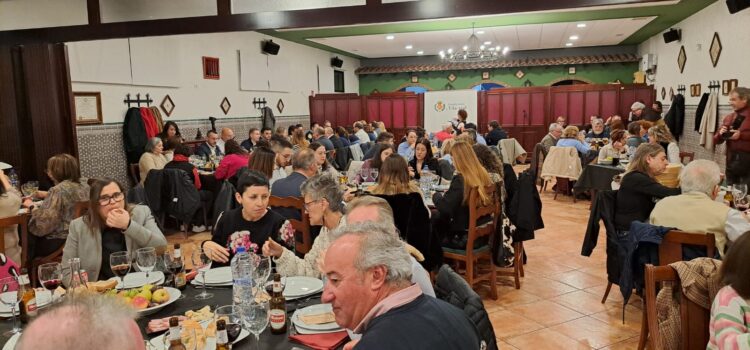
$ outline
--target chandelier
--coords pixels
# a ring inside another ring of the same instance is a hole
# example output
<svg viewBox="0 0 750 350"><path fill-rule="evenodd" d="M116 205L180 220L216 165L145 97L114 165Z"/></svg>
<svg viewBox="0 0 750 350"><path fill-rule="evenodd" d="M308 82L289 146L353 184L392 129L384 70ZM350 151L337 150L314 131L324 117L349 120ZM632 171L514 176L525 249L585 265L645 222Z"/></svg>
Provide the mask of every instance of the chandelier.
<svg viewBox="0 0 750 350"><path fill-rule="evenodd" d="M492 42L486 42L482 43L475 33L474 29L474 25L472 22L472 33L461 50L454 50L450 48L446 50L441 50L439 54L442 60L453 62L487 62L496 60L501 56L507 55L510 47L491 46Z"/></svg>

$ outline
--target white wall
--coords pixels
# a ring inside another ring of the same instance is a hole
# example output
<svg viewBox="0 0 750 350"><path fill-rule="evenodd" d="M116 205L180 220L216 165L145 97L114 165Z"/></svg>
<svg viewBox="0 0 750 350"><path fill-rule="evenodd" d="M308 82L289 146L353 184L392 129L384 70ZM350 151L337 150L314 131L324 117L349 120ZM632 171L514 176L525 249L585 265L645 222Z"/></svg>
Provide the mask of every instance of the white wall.
<svg viewBox="0 0 750 350"><path fill-rule="evenodd" d="M80 25L88 23L86 0L0 0L0 31L48 27L63 26Z"/></svg>
<svg viewBox="0 0 750 350"><path fill-rule="evenodd" d="M157 106L168 93L176 107L169 120L205 119L210 116L221 118L256 117L260 114L252 105L253 98L265 98L277 116L309 116L308 97L313 90L317 93L333 93L333 70L330 66L330 58L336 55L329 52L275 38L271 38L256 32L239 32L105 40L99 41L68 43L73 92L100 91L102 96L103 123L123 122L127 106L122 102L128 92L134 99L136 93L149 94ZM272 86L281 86L288 92L249 91L241 88L241 75L246 76L253 74L270 77ZM240 65L240 53L251 55L260 55L260 41L270 39L282 46L278 56L268 56L269 63L265 63L265 55L244 65ZM338 55L345 62L342 68L345 72L345 93L357 93L359 89L358 79L354 72L360 60ZM203 80L202 56L219 57L221 80ZM226 95L232 106L226 117L219 104ZM279 81L272 73L285 67L291 72L283 75L285 81ZM282 98L285 106L283 113L279 113L275 105ZM320 91L318 87L318 77L320 81ZM320 76L316 75L319 67Z"/></svg>
<svg viewBox="0 0 750 350"><path fill-rule="evenodd" d="M686 105L696 105L701 97L690 97L689 89L691 84L701 84L702 92L706 92L710 80L738 79L739 86L750 86L749 48L750 44L750 8L730 16L724 1L718 1L672 27L682 30L682 41L665 44L661 32L638 46L640 56L650 53L657 55L658 63L655 84L658 97L661 101L661 87L666 87L667 93L666 99L661 102L669 104L669 88L672 87L677 94L677 84L686 85ZM714 32L718 32L723 48L717 65L714 69L711 61L709 51ZM687 59L683 74L679 71L677 59L681 45L685 46ZM719 104L727 104L728 97L720 96Z"/></svg>

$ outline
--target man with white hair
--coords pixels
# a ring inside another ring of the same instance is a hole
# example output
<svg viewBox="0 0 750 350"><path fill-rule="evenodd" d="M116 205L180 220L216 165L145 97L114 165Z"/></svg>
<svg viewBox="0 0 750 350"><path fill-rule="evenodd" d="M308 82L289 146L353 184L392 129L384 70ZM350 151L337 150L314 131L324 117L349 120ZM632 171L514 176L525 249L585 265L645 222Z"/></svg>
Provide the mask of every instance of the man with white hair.
<svg viewBox="0 0 750 350"><path fill-rule="evenodd" d="M548 129L548 133L540 142L542 146L544 155L547 155L551 147L556 145L557 141L559 140L561 136L563 131L563 127L558 123L551 123Z"/></svg>
<svg viewBox="0 0 750 350"><path fill-rule="evenodd" d="M441 143L448 139L453 138L453 124L449 122L442 124L442 130L436 133L435 134L435 138Z"/></svg>
<svg viewBox="0 0 750 350"><path fill-rule="evenodd" d="M145 349L145 344L141 333L134 319L135 313L131 307L110 297L91 294L83 294L74 298L68 298L43 313L26 327L15 349L22 350L59 350L104 349L139 350Z"/></svg>
<svg viewBox="0 0 750 350"><path fill-rule="evenodd" d="M720 168L715 162L708 160L696 160L689 163L682 171L679 178L682 195L666 197L657 203L650 215L650 224L676 228L682 231L693 233L711 233L715 235L716 247L723 258L728 244L738 238L745 232L750 231L750 223L742 213L725 205L721 202L715 201L719 191L720 176Z"/></svg>
<svg viewBox="0 0 750 350"><path fill-rule="evenodd" d="M387 225L369 223L342 226L333 233L334 240L327 250L323 264L323 271L327 278L321 300L332 305L336 323L363 336L355 344L357 350L382 349L427 349L431 350L450 349L480 349L481 341L477 328L463 311L441 300L424 295L419 287L411 282L411 263L402 241L390 231ZM352 348L352 344L347 344L345 348Z"/></svg>
<svg viewBox="0 0 750 350"><path fill-rule="evenodd" d="M643 119L643 115L645 111L646 107L644 103L638 102L634 102L631 106L631 112L629 117L629 121L631 122L633 121L637 121Z"/></svg>

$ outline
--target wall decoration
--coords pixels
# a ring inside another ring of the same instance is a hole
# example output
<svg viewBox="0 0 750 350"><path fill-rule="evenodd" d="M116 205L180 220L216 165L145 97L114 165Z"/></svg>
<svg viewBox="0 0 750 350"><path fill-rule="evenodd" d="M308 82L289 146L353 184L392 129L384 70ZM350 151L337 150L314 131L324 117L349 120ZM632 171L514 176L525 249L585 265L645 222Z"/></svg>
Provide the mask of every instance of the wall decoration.
<svg viewBox="0 0 750 350"><path fill-rule="evenodd" d="M691 97L697 97L701 95L701 84L691 84L690 87L690 93Z"/></svg>
<svg viewBox="0 0 750 350"><path fill-rule="evenodd" d="M412 75L411 78L411 83L417 83L419 82L419 78L418 75Z"/></svg>
<svg viewBox="0 0 750 350"><path fill-rule="evenodd" d="M373 89L371 92L371 94L376 94L381 92L377 89Z"/></svg>
<svg viewBox="0 0 750 350"><path fill-rule="evenodd" d="M738 86L738 80L736 79L731 79L727 80L723 80L722 83L722 95L727 96L729 95L732 90Z"/></svg>
<svg viewBox="0 0 750 350"><path fill-rule="evenodd" d="M569 75L573 75L576 74L576 67L574 66L570 66L572 67L568 67L568 73Z"/></svg>
<svg viewBox="0 0 750 350"><path fill-rule="evenodd" d="M622 84L622 81L618 79L615 80L611 82L608 82L608 84Z"/></svg>
<svg viewBox="0 0 750 350"><path fill-rule="evenodd" d="M221 103L220 106L225 115L227 115L229 110L231 109L231 105L227 97L224 97L224 98Z"/></svg>
<svg viewBox="0 0 750 350"><path fill-rule="evenodd" d="M482 79L485 80L489 79L490 77L490 72L488 71L483 71L482 74Z"/></svg>
<svg viewBox="0 0 750 350"><path fill-rule="evenodd" d="M457 77L454 73L450 73L447 78L449 82L454 82L457 78Z"/></svg>
<svg viewBox="0 0 750 350"><path fill-rule="evenodd" d="M276 106L279 113L283 113L284 107L284 103L282 99L279 99Z"/></svg>
<svg viewBox="0 0 750 350"><path fill-rule="evenodd" d="M709 51L710 56L713 67L716 67L722 51L722 45L719 37L718 32L715 32L710 46Z"/></svg>
<svg viewBox="0 0 750 350"><path fill-rule="evenodd" d="M525 74L522 70L518 70L515 74L515 75L519 80L523 78L525 75Z"/></svg>
<svg viewBox="0 0 750 350"><path fill-rule="evenodd" d="M662 87L661 92L661 98L663 101L666 97L666 91L665 87Z"/></svg>
<svg viewBox="0 0 750 350"><path fill-rule="evenodd" d="M170 96L167 94L162 101L160 105L161 109L164 111L168 118L172 113L175 107L175 106Z"/></svg>
<svg viewBox="0 0 750 350"><path fill-rule="evenodd" d="M219 64L219 58L215 57L206 57L202 57L203 65L203 71L204 79L209 79L218 80L220 79Z"/></svg>
<svg viewBox="0 0 750 350"><path fill-rule="evenodd" d="M524 82L523 86L525 87L529 87L533 86L532 82L528 79Z"/></svg>
<svg viewBox="0 0 750 350"><path fill-rule="evenodd" d="M76 125L81 125L102 124L102 117L101 96L101 92L74 92L74 101Z"/></svg>
<svg viewBox="0 0 750 350"><path fill-rule="evenodd" d="M683 73L687 58L684 46L683 44L680 49L677 60L678 66L680 73Z"/></svg>
<svg viewBox="0 0 750 350"><path fill-rule="evenodd" d="M444 88L442 89L447 90L455 90L455 88L452 84L448 83L444 86Z"/></svg>

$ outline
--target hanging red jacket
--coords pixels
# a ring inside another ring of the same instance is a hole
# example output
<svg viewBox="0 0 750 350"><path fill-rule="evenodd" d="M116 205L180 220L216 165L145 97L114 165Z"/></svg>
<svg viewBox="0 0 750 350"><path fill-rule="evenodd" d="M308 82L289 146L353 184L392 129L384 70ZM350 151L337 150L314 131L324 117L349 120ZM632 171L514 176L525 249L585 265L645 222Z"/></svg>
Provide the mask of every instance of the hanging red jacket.
<svg viewBox="0 0 750 350"><path fill-rule="evenodd" d="M148 107L140 107L141 115L143 121L146 129L146 134L149 139L156 136L159 133L157 124L155 119L151 111Z"/></svg>

